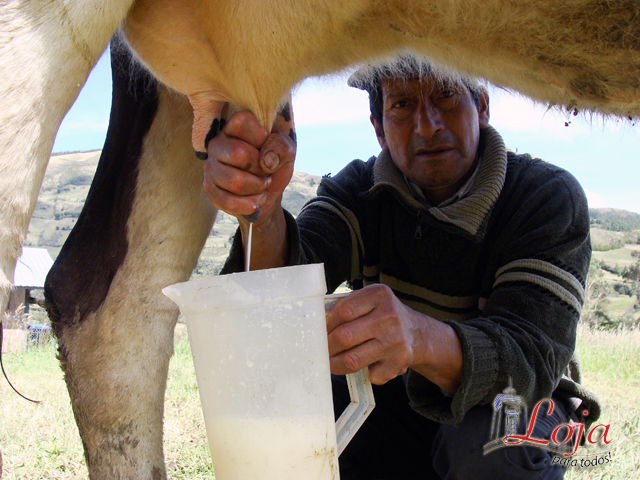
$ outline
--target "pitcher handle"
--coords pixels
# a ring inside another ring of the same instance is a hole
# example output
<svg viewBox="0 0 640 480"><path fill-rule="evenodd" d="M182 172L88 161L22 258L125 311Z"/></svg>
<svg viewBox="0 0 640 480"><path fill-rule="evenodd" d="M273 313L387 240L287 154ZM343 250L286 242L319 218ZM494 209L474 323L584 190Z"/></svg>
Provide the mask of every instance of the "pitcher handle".
<svg viewBox="0 0 640 480"><path fill-rule="evenodd" d="M368 366L354 373L346 375L351 402L338 419L336 423L336 432L338 455L339 456L348 444L374 408L375 402L371 383L369 379ZM350 291L343 293L325 295L324 299L325 305L325 315L329 312L335 303L341 299L349 295Z"/></svg>
<svg viewBox="0 0 640 480"><path fill-rule="evenodd" d="M375 404L372 387L368 373L368 366L356 372L346 375L351 402L336 422L336 430L338 457L346 447L361 426L374 408Z"/></svg>

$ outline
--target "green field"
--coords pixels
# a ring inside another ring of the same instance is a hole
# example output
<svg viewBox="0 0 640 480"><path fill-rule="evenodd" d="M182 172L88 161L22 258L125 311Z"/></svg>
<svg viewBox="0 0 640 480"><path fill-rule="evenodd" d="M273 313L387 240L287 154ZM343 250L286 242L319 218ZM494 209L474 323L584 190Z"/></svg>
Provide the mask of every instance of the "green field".
<svg viewBox="0 0 640 480"><path fill-rule="evenodd" d="M611 302L607 309L610 314L616 317L619 317L626 314L631 314L633 311L633 306L637 301L635 297L631 296L619 296L615 297L612 297Z"/></svg>
<svg viewBox="0 0 640 480"><path fill-rule="evenodd" d="M623 325L629 326L640 325L640 283L629 278L623 278L624 272L639 265L640 261L637 255L640 250L640 244L627 244L622 247L603 251L593 251L592 258L592 268L589 275L595 275L596 281L590 283L590 287L587 292L589 296L596 296L604 291L606 296L596 309L600 312L600 316L594 316L589 313L594 307L592 302L586 302L583 318L588 317L590 321L608 328L616 328ZM594 265L598 267L594 270Z"/></svg>
<svg viewBox="0 0 640 480"><path fill-rule="evenodd" d="M0 445L4 458L4 479L67 479L88 478L81 445L75 425L61 371L54 357L54 347L33 348L25 354L5 354L5 367L15 385L27 395L43 401L37 405L26 402L13 393L4 381L0 382ZM579 333L577 349L581 359L584 372L584 384L598 395L605 405L600 423L611 424L610 437L613 441L613 460L610 464L586 471L570 468L565 478L570 480L613 479L627 480L640 479L640 330L594 331L584 328ZM175 354L171 362L165 402L165 458L170 479L214 479L188 342L184 339L177 341Z"/></svg>
<svg viewBox="0 0 640 480"><path fill-rule="evenodd" d="M626 244L637 244L640 234L640 230L620 231L616 231L606 230L597 226L591 225L591 238L593 249L599 251L614 249L623 247Z"/></svg>
<svg viewBox="0 0 640 480"><path fill-rule="evenodd" d="M628 244L620 248L606 251L594 251L592 254L593 258L604 261L611 264L622 266L629 265L636 260L632 257L632 251L640 251L640 245Z"/></svg>

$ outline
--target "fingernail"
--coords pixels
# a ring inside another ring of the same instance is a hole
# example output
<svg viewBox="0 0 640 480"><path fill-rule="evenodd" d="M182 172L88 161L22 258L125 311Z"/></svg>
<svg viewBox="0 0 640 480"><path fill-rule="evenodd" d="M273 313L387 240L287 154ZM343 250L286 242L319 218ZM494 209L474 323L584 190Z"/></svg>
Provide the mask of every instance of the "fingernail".
<svg viewBox="0 0 640 480"><path fill-rule="evenodd" d="M263 195L258 202L258 204L257 208L260 208L265 205L265 204L267 200L267 195Z"/></svg>
<svg viewBox="0 0 640 480"><path fill-rule="evenodd" d="M273 152L267 152L264 157L263 159L265 166L269 169L273 171L277 168L279 163L279 159L278 155Z"/></svg>

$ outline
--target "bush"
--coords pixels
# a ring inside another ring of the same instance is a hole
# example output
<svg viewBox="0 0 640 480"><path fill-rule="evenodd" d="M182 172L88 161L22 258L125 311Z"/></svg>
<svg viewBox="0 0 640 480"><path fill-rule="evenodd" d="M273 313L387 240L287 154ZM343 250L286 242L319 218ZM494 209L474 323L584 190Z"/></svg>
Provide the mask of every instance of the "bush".
<svg viewBox="0 0 640 480"><path fill-rule="evenodd" d="M600 267L600 262L592 261L590 265L585 291L585 300L582 315L582 320L587 324L591 326L604 326L612 323L611 319L605 313L606 308L609 303L609 296L611 293L611 286L603 277L603 271Z"/></svg>
<svg viewBox="0 0 640 480"><path fill-rule="evenodd" d="M600 268L608 272L612 273L616 275L621 275L621 268L616 265L610 266L612 265L608 265L603 261L602 260L599 264L599 268Z"/></svg>
<svg viewBox="0 0 640 480"><path fill-rule="evenodd" d="M632 287L629 285L622 283L615 283L613 287L614 291L618 293L619 295L623 295L632 296L634 292Z"/></svg>
<svg viewBox="0 0 640 480"><path fill-rule="evenodd" d="M594 243L592 247L594 251L605 251L616 250L623 247L625 243L621 240L619 239L615 239L617 240L613 240L609 243L603 244L605 243Z"/></svg>
<svg viewBox="0 0 640 480"><path fill-rule="evenodd" d="M632 231L640 228L640 215L629 211L614 209L590 209L590 214L591 224L599 226L608 230L617 231Z"/></svg>
<svg viewBox="0 0 640 480"><path fill-rule="evenodd" d="M622 277L630 281L635 283L640 282L640 262L636 262L636 263L631 265L624 268L621 274Z"/></svg>

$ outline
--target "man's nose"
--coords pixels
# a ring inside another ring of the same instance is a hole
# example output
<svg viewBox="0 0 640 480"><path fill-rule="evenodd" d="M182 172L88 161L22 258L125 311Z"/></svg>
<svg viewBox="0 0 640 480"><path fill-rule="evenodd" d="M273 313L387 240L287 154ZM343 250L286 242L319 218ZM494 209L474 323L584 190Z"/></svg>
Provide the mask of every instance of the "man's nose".
<svg viewBox="0 0 640 480"><path fill-rule="evenodd" d="M444 129L444 125L441 112L438 108L429 101L421 102L420 108L416 111L415 130L416 133L426 138L430 138L436 134L442 132Z"/></svg>

